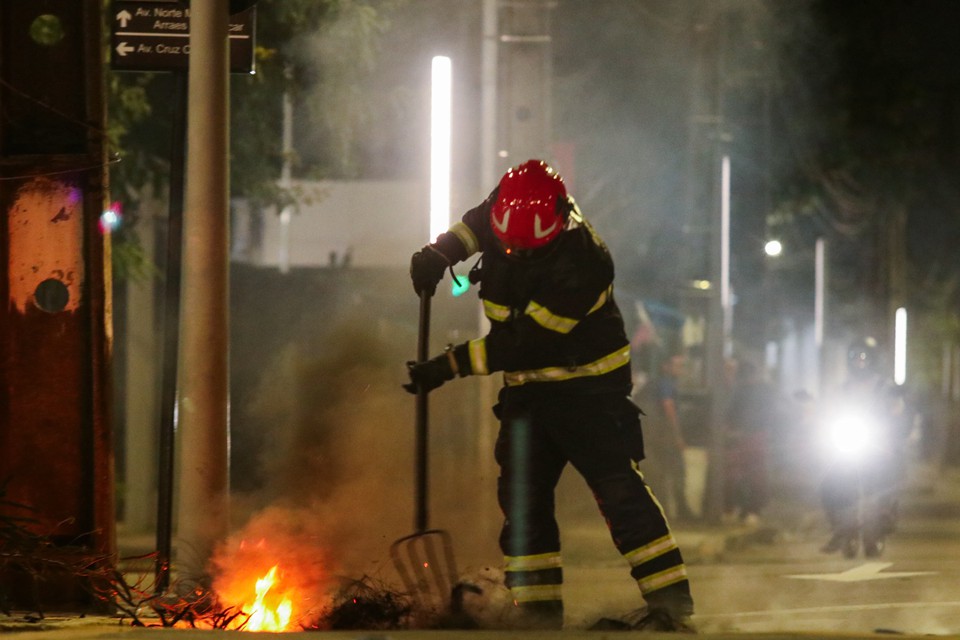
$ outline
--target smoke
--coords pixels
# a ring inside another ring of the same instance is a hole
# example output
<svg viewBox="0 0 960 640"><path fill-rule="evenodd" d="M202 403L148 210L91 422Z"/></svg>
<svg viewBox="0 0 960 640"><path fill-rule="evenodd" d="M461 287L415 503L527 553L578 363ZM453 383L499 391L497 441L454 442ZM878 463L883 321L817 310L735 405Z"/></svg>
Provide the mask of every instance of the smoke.
<svg viewBox="0 0 960 640"><path fill-rule="evenodd" d="M346 319L337 329L322 337L322 344L313 349L291 344L280 354L273 370L263 377L264 385L251 409L274 425L261 456L266 481L265 495L271 502L281 499L300 506L329 501L347 485L361 494L350 493L365 504L382 502L376 497L389 489L376 486L385 469L404 462L409 446L402 446L403 423L398 418L409 404L398 384L398 366L403 360L402 355L388 356L387 344L379 339L374 329L358 319Z"/></svg>
<svg viewBox="0 0 960 640"><path fill-rule="evenodd" d="M323 602L342 575L378 574L391 540L401 535L412 511L410 484L391 480L399 469L408 474L412 447L409 429L402 429L410 398L399 387L398 364L404 360L391 352L386 341L363 318L347 318L310 344L290 343L263 371L261 384L250 403L248 412L269 430L262 434L261 475L265 480L262 489L234 498L234 510L246 511L242 525L218 550L212 562L216 590L223 595L245 586L248 592L250 568L255 565L263 576L275 563L312 602ZM245 585L234 584L237 579L246 581Z"/></svg>

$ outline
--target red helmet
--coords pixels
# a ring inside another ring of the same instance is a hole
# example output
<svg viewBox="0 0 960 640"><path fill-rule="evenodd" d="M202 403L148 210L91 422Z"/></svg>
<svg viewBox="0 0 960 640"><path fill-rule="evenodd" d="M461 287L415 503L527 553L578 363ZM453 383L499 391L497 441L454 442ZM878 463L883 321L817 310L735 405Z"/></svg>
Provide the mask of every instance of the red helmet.
<svg viewBox="0 0 960 640"><path fill-rule="evenodd" d="M564 207L559 206L565 202L567 194L562 178L545 161L529 160L510 170L500 180L497 199L491 210L490 220L493 231L505 248L523 250L540 248L548 244L562 232L565 222Z"/></svg>

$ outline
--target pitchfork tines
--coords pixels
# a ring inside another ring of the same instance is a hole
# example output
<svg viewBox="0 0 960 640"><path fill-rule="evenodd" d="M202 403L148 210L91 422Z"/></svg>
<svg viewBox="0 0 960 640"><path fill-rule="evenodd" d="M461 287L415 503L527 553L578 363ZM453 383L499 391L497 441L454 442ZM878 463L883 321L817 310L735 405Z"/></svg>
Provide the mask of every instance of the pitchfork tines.
<svg viewBox="0 0 960 640"><path fill-rule="evenodd" d="M397 571L407 590L425 605L435 605L439 608L446 608L450 601L452 592L459 578L454 556L451 538L447 531L438 529L428 529L396 540L391 546L390 554Z"/></svg>

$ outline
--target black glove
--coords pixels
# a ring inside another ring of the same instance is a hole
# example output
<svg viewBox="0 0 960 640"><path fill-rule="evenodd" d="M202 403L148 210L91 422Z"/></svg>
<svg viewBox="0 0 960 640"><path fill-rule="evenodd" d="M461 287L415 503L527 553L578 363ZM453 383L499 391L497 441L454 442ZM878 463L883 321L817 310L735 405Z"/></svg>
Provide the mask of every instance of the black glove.
<svg viewBox="0 0 960 640"><path fill-rule="evenodd" d="M417 363L412 361L407 361L408 372L411 382L402 386L410 393L415 394L421 391L428 392L439 387L456 376L454 371L449 351L426 361Z"/></svg>
<svg viewBox="0 0 960 640"><path fill-rule="evenodd" d="M449 262L443 254L431 245L427 245L412 255L410 266L410 273L414 289L418 296L424 291L431 296L435 293L438 282L442 279L445 269L449 266Z"/></svg>
<svg viewBox="0 0 960 640"><path fill-rule="evenodd" d="M402 386L409 392L415 394L420 390L428 392L441 386L458 375L462 377L472 375L472 367L469 351L469 343L463 343L457 346L448 345L444 353L426 361L417 363L412 361L407 362L408 371L411 382Z"/></svg>

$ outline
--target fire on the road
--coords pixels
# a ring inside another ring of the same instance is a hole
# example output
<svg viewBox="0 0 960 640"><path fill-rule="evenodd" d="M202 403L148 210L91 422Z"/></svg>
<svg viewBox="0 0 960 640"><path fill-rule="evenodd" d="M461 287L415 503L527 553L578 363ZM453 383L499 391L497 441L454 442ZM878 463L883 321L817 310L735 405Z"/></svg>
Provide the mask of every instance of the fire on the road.
<svg viewBox="0 0 960 640"><path fill-rule="evenodd" d="M283 589L278 576L279 565L274 565L265 575L255 581L255 597L252 602L243 605L242 610L245 615L249 616L242 628L249 631L283 632L290 629L294 605L294 595L291 591Z"/></svg>
<svg viewBox="0 0 960 640"><path fill-rule="evenodd" d="M253 545L243 540L239 546L236 561L231 563L229 572L219 574L214 586L220 603L223 607L242 612L233 619L227 628L251 631L279 632L298 630L301 617L307 613L306 597L302 592L294 574L286 564L267 559L269 552L264 540Z"/></svg>

